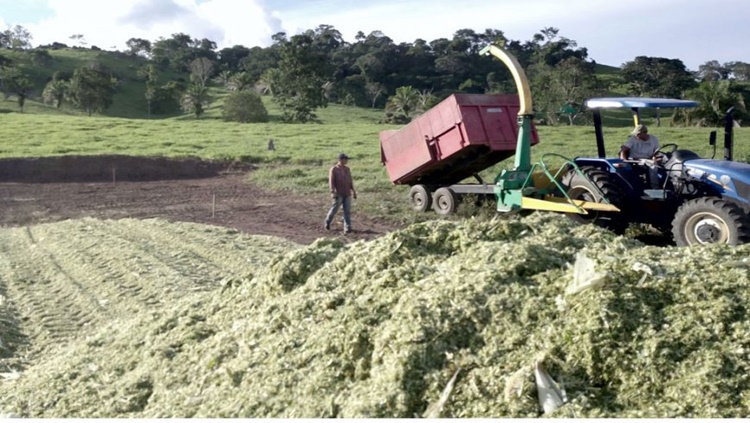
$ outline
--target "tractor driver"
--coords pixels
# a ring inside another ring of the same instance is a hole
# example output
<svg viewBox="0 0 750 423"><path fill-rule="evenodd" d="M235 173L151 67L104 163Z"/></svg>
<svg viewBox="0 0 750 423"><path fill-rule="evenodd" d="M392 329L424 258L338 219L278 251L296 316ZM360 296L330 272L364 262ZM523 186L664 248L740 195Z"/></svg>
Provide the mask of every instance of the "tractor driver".
<svg viewBox="0 0 750 423"><path fill-rule="evenodd" d="M648 133L648 127L639 123L631 133L625 144L621 146L620 157L621 159L626 160L629 158L636 159L648 159L656 161L658 159L655 155L659 148L659 141L657 137Z"/></svg>
<svg viewBox="0 0 750 423"><path fill-rule="evenodd" d="M655 154L659 149L659 141L657 137L648 133L648 129L646 125L638 124L631 133L625 144L621 146L620 157L622 160L633 159L637 160L642 159L653 160L654 166L649 166L648 178L651 189L659 189L659 181L658 170L656 165L660 163L660 158Z"/></svg>

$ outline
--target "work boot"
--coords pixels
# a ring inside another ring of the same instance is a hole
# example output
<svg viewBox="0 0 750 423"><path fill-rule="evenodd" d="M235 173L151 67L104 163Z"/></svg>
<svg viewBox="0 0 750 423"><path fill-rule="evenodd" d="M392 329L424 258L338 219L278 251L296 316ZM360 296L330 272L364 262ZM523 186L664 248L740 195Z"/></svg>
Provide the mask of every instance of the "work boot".
<svg viewBox="0 0 750 423"><path fill-rule="evenodd" d="M350 228L345 228L344 233L347 234L351 233L352 231L352 229Z"/></svg>
<svg viewBox="0 0 750 423"><path fill-rule="evenodd" d="M328 231L330 230L330 224L329 222L325 222L324 225L325 230Z"/></svg>

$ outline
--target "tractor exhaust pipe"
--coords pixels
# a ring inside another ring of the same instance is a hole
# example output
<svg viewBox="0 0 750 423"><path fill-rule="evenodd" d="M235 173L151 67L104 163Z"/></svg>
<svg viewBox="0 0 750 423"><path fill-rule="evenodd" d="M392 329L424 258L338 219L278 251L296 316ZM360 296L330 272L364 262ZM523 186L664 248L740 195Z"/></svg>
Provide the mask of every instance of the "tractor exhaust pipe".
<svg viewBox="0 0 750 423"><path fill-rule="evenodd" d="M734 107L730 107L725 114L724 123L724 159L729 161L733 160L733 128L734 122L732 116L733 110L734 112Z"/></svg>

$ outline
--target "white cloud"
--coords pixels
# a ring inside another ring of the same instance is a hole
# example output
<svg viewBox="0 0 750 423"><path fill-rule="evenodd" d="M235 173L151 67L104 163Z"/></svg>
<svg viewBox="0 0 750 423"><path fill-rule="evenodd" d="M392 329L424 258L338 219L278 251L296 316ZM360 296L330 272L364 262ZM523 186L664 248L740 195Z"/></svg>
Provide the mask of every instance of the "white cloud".
<svg viewBox="0 0 750 423"><path fill-rule="evenodd" d="M214 40L225 46L231 46L239 44L249 47L256 46L266 46L270 44L272 34L282 31L281 22L278 18L272 16L270 11L257 2L245 0L212 0L198 5L198 14L211 22L218 23L224 32L224 38L220 40Z"/></svg>
<svg viewBox="0 0 750 423"><path fill-rule="evenodd" d="M272 16L260 3L252 0L212 0L201 2L194 0L170 0L174 7L170 13L168 1L160 2L165 8L154 9L148 0L128 0L112 1L90 0L49 0L49 6L54 12L52 17L33 24L25 25L34 36L34 44L47 44L55 41L72 45L76 43L68 38L74 34L83 34L89 46L94 45L104 49L116 48L124 50L126 41L131 38L142 38L154 41L161 37L168 38L175 33L185 33L194 38L208 38L223 47L238 44L249 46L265 46L270 44L272 35L281 30L280 21ZM146 12L152 14L148 17L138 13L138 8L150 8Z"/></svg>
<svg viewBox="0 0 750 423"><path fill-rule="evenodd" d="M219 48L240 44L249 47L270 45L272 35L281 31L291 35L325 24L334 26L347 41L353 41L358 30L367 34L378 29L396 42L412 42L418 38L430 41L439 38L451 38L458 29L472 29L480 33L489 28L501 30L511 39L526 41L544 27L553 26L560 29L560 34L577 41L579 46L589 48L589 57L601 63L617 66L640 55L680 58L691 70L708 60L730 61L735 60L748 61L743 40L750 37L750 27L744 21L750 14L750 0L691 0L687 7L684 0L629 0L625 2L582 0L374 0L356 2L346 0L48 0L51 17L35 23L9 22L21 24L32 32L34 45L56 41L71 44L70 35L84 34L89 44L106 49L113 47L124 50L126 41L132 37L154 40L180 32L217 42ZM6 14L3 19L8 22L10 14ZM26 2L31 0L0 0Z"/></svg>

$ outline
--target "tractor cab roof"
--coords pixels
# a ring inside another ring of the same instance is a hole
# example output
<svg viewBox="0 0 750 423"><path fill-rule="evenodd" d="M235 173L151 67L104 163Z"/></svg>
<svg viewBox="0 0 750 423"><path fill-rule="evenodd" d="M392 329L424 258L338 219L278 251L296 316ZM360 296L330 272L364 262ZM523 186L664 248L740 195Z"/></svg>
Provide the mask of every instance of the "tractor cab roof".
<svg viewBox="0 0 750 423"><path fill-rule="evenodd" d="M609 97L607 98L593 98L586 101L586 106L591 109L629 108L631 109L646 108L672 108L697 107L699 103L691 100L686 100L662 98L630 97Z"/></svg>

